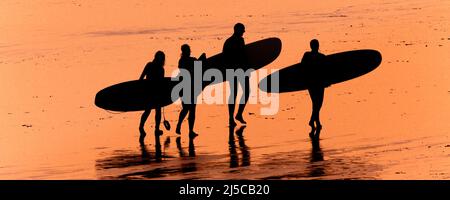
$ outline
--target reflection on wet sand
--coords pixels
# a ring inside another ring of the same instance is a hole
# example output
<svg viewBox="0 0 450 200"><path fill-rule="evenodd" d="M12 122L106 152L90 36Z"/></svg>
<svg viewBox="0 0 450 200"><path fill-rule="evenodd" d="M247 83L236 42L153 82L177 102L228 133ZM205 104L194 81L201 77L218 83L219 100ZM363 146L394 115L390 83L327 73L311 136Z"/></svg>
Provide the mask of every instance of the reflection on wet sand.
<svg viewBox="0 0 450 200"><path fill-rule="evenodd" d="M382 170L381 166L368 162L362 157L351 157L343 155L341 149L323 149L319 139L310 140L310 147L305 150L299 150L266 154L251 159L250 147L246 143L244 136L245 125L235 129L235 127L228 128L228 144L229 154L203 154L197 155L193 138L188 138L188 146L183 146L182 137L165 137L162 149L159 137L155 137L155 151L149 151L146 146L141 146L139 151L114 151L112 157L96 160L97 178L104 179L228 179L241 179L245 177L251 179L359 179L376 178L376 173ZM269 145L257 148L251 148L256 151L268 151ZM176 148L171 148L171 138L175 138ZM283 170L277 170L282 166Z"/></svg>
<svg viewBox="0 0 450 200"><path fill-rule="evenodd" d="M285 166L283 174L266 177L264 179L376 179L376 173L382 170L381 166L367 162L361 157L348 157L339 155L341 150L324 150L321 148L320 139L311 139L311 149L309 153L297 151L276 155L277 159L268 162L264 165L272 166L281 165Z"/></svg>
<svg viewBox="0 0 450 200"><path fill-rule="evenodd" d="M175 156L170 156L166 154L166 150L170 148L171 141L170 137L166 137L162 146L161 144L159 136L155 136L155 145L154 143L155 150L152 152L148 150L146 145L140 145L140 152L130 151L116 151L112 154L118 154L105 159L100 159L96 161L96 168L98 172L99 178L106 179L144 179L164 177L170 175L178 173L185 173L197 171L196 162L181 162L180 166L175 168L169 167L165 167L165 162L169 161ZM195 157L195 151L194 138L189 138L189 142L188 153L186 153L185 148L182 147L181 141L181 137L176 137L176 144L179 156L182 159L186 157ZM114 170L109 172L117 175L108 175L107 171L111 169L119 169L117 174ZM148 167L155 167L154 169L148 170ZM119 168L125 168L123 170ZM143 169L145 171L139 171Z"/></svg>
<svg viewBox="0 0 450 200"><path fill-rule="evenodd" d="M104 170L118 168L125 168L138 166L142 165L146 165L152 163L157 163L162 161L162 158L169 158L162 154L159 147L156 151L149 151L146 145L140 145L140 151L138 152L130 150L117 150L113 152L113 156L100 159L96 160L96 170Z"/></svg>
<svg viewBox="0 0 450 200"><path fill-rule="evenodd" d="M140 145L140 153L133 151L122 151L118 150L113 152L114 155L108 158L100 159L96 161L96 168L98 172L99 178L106 179L146 179L166 177L176 176L178 174L183 174L198 171L197 165L200 163L210 170L207 166L215 164L215 158L223 158L221 156L205 159L196 159L196 154L194 141L195 137L189 137L189 144L186 152L186 147L183 147L181 135L176 138L176 146L178 157L176 158L165 153L167 149L170 149L171 137L166 137L162 146L160 137L155 137L154 151L149 151L146 145ZM250 149L246 146L243 132L246 126L242 126L235 131L234 127L229 128L229 163L231 168L242 166L250 166ZM236 133L238 145L236 145L235 136ZM108 175L110 173L117 175ZM179 165L173 164L178 162Z"/></svg>
<svg viewBox="0 0 450 200"><path fill-rule="evenodd" d="M180 157L195 157L195 149L194 140L193 138L189 138L189 142L188 153L187 155L181 144L181 137L177 137L176 140L177 148L179 152Z"/></svg>
<svg viewBox="0 0 450 200"><path fill-rule="evenodd" d="M326 175L326 171L324 166L319 164L320 165L314 165L314 164L319 162L324 161L324 155L321 149L320 144L320 140L318 139L315 139L311 140L312 147L311 149L310 166L309 177L317 177L324 176Z"/></svg>
<svg viewBox="0 0 450 200"><path fill-rule="evenodd" d="M194 137L190 137L189 140L188 154L187 155L181 144L181 137L177 137L176 142L178 151L181 158L186 157L195 157L195 152ZM183 162L181 163L180 170L182 173L185 173L197 171L197 164L194 159L194 161L192 162L186 162L188 163Z"/></svg>
<svg viewBox="0 0 450 200"><path fill-rule="evenodd" d="M247 126L242 126L237 129L234 133L235 128L234 126L230 126L229 131L229 142L230 162L230 168L233 168L241 166L249 166L250 164L250 152L248 147L246 146L245 141L243 134L243 132L246 127ZM234 134L236 134L238 139L239 148L236 146ZM241 164L239 164L239 155L237 151L237 149L239 149L241 153Z"/></svg>

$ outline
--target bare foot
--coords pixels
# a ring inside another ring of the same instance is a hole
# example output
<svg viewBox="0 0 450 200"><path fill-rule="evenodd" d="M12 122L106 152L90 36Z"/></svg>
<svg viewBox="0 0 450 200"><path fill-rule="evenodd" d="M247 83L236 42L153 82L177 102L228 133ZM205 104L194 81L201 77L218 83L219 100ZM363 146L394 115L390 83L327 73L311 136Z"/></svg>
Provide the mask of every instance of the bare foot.
<svg viewBox="0 0 450 200"><path fill-rule="evenodd" d="M230 127L235 127L237 125L235 121L233 120L235 119L230 119L229 124Z"/></svg>
<svg viewBox="0 0 450 200"><path fill-rule="evenodd" d="M316 139L319 139L320 134L322 129L322 125L318 125L317 128L315 135Z"/></svg>
<svg viewBox="0 0 450 200"><path fill-rule="evenodd" d="M198 134L193 131L192 130L189 134L189 135L190 138L194 138L198 136Z"/></svg>
<svg viewBox="0 0 450 200"><path fill-rule="evenodd" d="M244 124L246 124L246 121L243 119L242 115L238 115L234 118L237 120L241 123Z"/></svg>
<svg viewBox="0 0 450 200"><path fill-rule="evenodd" d="M155 130L155 136L159 136L163 135L163 131L161 130Z"/></svg>

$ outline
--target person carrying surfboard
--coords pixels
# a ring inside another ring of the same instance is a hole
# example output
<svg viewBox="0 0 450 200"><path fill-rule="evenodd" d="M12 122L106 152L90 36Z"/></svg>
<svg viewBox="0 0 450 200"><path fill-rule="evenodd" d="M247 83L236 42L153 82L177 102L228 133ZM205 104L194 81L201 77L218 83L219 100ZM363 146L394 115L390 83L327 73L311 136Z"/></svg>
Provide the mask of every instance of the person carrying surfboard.
<svg viewBox="0 0 450 200"><path fill-rule="evenodd" d="M189 128L189 137L196 137L198 134L194 132L195 115L196 109L196 99L198 95L194 88L194 62L198 59L190 56L191 50L189 44L185 44L181 46L181 58L179 59L178 68L186 70L190 74L188 74L191 80L190 84L190 93L183 92L182 103L182 110L180 111L179 118L176 129L176 134L181 134L181 126L183 121L187 114L189 114L188 118ZM205 60L207 55L202 54L199 59Z"/></svg>
<svg viewBox="0 0 450 200"><path fill-rule="evenodd" d="M246 124L246 121L244 120L242 115L245 107L248 101L250 93L250 85L249 76L247 76L240 78L233 76L234 80L228 80L230 88L230 93L228 101L229 118L229 122L230 126L236 126L236 121L235 123L234 118L243 124ZM227 69L228 68L237 69L241 68L247 64L247 58L245 50L245 43L243 35L245 31L245 26L241 23L237 23L234 27L234 34L225 41L223 48L223 53ZM236 117L234 117L234 113L237 94L237 88L239 84L243 90L243 102L241 99Z"/></svg>
<svg viewBox="0 0 450 200"><path fill-rule="evenodd" d="M145 65L144 69L139 79L140 80L148 79L153 80L162 80L164 77L165 73L164 69L165 59L165 54L161 51L159 51L155 53L155 55L153 61L149 62ZM163 134L163 132L160 128L161 118L161 107L150 107L152 108L147 108L144 112L141 117L139 128L140 133L140 137L139 139L140 143L143 143L146 135L144 128L145 123L149 115L150 115L151 109L155 109L155 136L159 136Z"/></svg>
<svg viewBox="0 0 450 200"><path fill-rule="evenodd" d="M310 41L311 52L305 52L301 60L301 62L305 64L305 66L309 66L309 70L312 78L308 80L308 90L312 103L312 112L309 124L311 127L311 131L309 135L312 138L316 137L317 138L319 137L322 126L319 116L320 110L322 106L323 102L324 94L324 89L330 85L322 81L326 79L321 78L321 69L323 66L323 62L325 58L325 55L319 52L319 42L316 38Z"/></svg>

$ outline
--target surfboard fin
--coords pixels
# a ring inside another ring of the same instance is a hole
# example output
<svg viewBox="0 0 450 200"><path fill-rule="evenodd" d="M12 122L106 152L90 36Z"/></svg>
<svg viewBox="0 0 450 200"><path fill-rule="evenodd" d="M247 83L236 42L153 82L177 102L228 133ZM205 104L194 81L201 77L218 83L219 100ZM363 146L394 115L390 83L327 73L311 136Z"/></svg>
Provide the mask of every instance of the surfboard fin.
<svg viewBox="0 0 450 200"><path fill-rule="evenodd" d="M166 120L164 112L164 107L162 113L163 111L163 117L164 119L163 124L166 130L169 131L170 131L171 127L169 122L170 121Z"/></svg>

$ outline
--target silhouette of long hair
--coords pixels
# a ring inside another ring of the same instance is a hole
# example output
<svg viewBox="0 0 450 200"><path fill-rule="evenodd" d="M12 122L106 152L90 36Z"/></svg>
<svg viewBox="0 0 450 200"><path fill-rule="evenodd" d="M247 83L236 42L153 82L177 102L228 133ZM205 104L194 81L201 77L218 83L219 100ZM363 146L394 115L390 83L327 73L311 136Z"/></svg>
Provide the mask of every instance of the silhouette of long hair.
<svg viewBox="0 0 450 200"><path fill-rule="evenodd" d="M154 56L153 63L163 65L165 61L165 56L164 52L160 51L157 51Z"/></svg>

